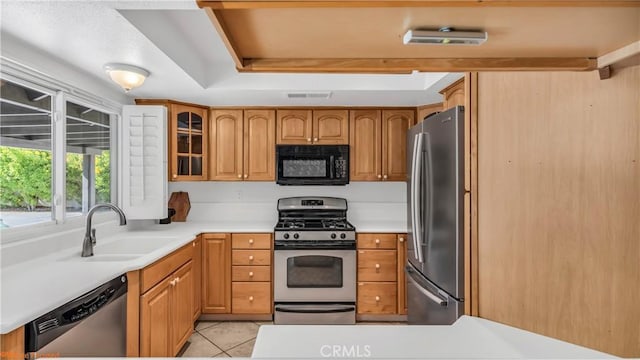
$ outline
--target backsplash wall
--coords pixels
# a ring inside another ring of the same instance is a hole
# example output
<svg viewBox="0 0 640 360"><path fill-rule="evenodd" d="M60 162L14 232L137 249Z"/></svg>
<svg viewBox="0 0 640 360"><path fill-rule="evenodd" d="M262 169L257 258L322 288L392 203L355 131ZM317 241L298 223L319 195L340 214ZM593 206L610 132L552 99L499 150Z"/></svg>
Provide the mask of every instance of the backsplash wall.
<svg viewBox="0 0 640 360"><path fill-rule="evenodd" d="M406 219L406 184L402 182L353 182L345 186L282 186L269 182L174 182L169 184L169 192L188 191L191 205L188 221L220 221L237 222L251 220L276 224L277 216L276 206L278 198L297 196L329 196L346 198L349 206L348 219L354 224L379 221L404 223Z"/></svg>

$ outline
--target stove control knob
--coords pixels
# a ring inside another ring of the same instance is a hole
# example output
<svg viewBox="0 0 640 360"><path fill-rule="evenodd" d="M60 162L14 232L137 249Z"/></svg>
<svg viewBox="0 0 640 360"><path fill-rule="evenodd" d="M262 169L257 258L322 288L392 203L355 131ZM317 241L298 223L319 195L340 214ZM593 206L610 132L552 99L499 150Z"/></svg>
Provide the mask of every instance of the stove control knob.
<svg viewBox="0 0 640 360"><path fill-rule="evenodd" d="M332 238L330 239L335 239L337 237L336 233L331 233L330 237Z"/></svg>
<svg viewBox="0 0 640 360"><path fill-rule="evenodd" d="M340 236L341 239L345 239L346 238L346 234L345 233L341 233Z"/></svg>
<svg viewBox="0 0 640 360"><path fill-rule="evenodd" d="M289 239L290 236L289 233L284 233L283 236L284 239Z"/></svg>
<svg viewBox="0 0 640 360"><path fill-rule="evenodd" d="M298 239L299 238L299 234L298 233L294 233L293 236L294 239Z"/></svg>

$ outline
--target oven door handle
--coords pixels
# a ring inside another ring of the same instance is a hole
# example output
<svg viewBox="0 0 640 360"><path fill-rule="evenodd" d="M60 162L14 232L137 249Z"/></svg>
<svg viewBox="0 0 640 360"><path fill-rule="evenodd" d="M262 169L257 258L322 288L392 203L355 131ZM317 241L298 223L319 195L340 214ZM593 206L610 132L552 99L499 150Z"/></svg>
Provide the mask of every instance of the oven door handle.
<svg viewBox="0 0 640 360"><path fill-rule="evenodd" d="M275 311L283 312L296 313L335 313L350 312L355 311L355 307L353 306L340 307L327 309L316 309L304 308L294 307L276 306Z"/></svg>

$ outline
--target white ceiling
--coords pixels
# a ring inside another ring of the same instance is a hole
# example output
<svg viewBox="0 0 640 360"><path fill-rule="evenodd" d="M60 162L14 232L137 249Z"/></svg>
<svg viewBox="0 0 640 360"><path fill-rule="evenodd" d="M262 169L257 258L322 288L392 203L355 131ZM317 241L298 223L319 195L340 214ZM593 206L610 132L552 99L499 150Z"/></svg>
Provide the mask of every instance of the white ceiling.
<svg viewBox="0 0 640 360"><path fill-rule="evenodd" d="M140 66L149 70L151 75L142 87L133 90L127 95L131 98L166 98L207 105L272 105L287 106L310 105L352 105L395 106L428 104L442 101L438 91L459 78L461 74L433 73L418 73L406 75L318 74L278 74L238 73L230 56L204 11L196 7L195 0L168 1L20 1L0 0L0 28L2 56L34 66L44 62L61 64L60 68L49 66L41 71L55 72L63 68L72 68L83 73L81 83L75 78L76 86L90 90L99 87L107 88L106 92L122 98L118 92L119 88L108 79L103 70L103 64L110 62L120 62ZM331 91L330 99L287 99L286 92ZM66 73L61 71L62 75L53 73L46 75L64 77ZM32 54L43 54L43 58ZM32 51L24 51L25 46Z"/></svg>

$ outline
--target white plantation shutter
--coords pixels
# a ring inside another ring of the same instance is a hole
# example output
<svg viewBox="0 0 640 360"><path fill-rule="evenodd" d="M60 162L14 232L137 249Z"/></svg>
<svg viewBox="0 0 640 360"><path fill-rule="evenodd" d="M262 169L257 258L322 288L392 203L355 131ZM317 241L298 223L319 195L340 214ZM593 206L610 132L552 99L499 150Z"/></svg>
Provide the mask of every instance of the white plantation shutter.
<svg viewBox="0 0 640 360"><path fill-rule="evenodd" d="M122 161L122 207L128 219L159 219L167 217L167 138L167 109L163 106L137 106L131 105L123 107L123 119L122 132L123 136Z"/></svg>

